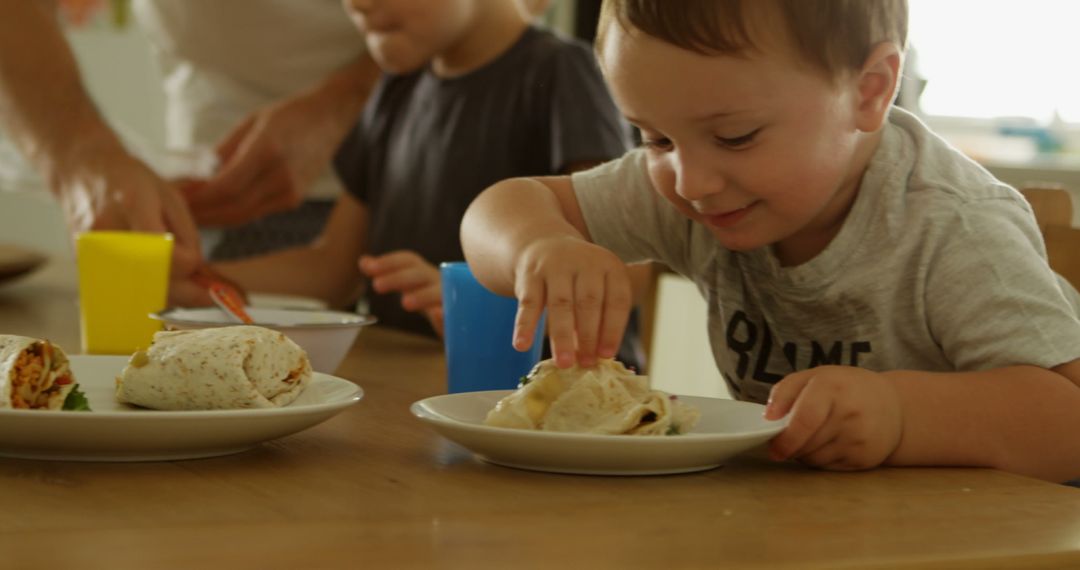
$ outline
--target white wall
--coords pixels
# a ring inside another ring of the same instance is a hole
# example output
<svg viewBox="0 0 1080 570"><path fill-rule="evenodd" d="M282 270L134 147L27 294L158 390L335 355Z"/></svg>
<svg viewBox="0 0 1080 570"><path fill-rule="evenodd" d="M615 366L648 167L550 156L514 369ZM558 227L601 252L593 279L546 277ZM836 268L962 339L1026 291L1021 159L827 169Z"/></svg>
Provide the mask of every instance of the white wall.
<svg viewBox="0 0 1080 570"><path fill-rule="evenodd" d="M717 368L710 349L706 328L707 306L696 287L689 279L673 274L662 274L657 285L657 297L648 371L653 387L672 393L686 395L729 398L729 392Z"/></svg>
<svg viewBox="0 0 1080 570"><path fill-rule="evenodd" d="M107 120L123 133L159 147L164 147L164 97L159 74L149 43L136 26L131 22L121 30L104 21L83 29L69 32L68 36L81 68L88 88Z"/></svg>

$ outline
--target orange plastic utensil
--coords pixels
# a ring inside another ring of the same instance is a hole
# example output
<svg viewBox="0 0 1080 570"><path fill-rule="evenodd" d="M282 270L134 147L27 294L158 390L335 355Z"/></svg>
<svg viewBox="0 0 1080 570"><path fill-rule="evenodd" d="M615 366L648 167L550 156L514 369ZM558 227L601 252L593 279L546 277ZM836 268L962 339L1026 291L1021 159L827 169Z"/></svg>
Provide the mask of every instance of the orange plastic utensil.
<svg viewBox="0 0 1080 570"><path fill-rule="evenodd" d="M249 316L244 307L244 301L234 289L224 283L215 281L210 283L208 288L210 296L214 303L224 311L231 317L242 324L254 324L253 319Z"/></svg>
<svg viewBox="0 0 1080 570"><path fill-rule="evenodd" d="M230 281L207 265L203 265L194 272L191 278L198 285L206 288L212 301L232 319L243 324L254 324L253 320L245 311L246 299L244 292L238 285Z"/></svg>

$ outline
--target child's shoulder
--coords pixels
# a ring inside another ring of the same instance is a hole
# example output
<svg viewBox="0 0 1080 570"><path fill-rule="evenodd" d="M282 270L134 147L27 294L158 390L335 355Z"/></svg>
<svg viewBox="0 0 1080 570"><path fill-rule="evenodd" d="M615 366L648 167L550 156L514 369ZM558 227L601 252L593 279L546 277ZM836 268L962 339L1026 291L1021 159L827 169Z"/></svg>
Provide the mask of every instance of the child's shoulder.
<svg viewBox="0 0 1080 570"><path fill-rule="evenodd" d="M546 105L555 100L564 100L572 104L563 106L584 109L603 107L607 113L617 117L617 112L611 102L594 54L588 45L578 40L565 37L549 30L533 26L528 28L520 40L484 73L482 80L475 83L498 83L500 89L505 93L516 91L522 94L522 100L535 101L539 104Z"/></svg>
<svg viewBox="0 0 1080 570"><path fill-rule="evenodd" d="M1038 240L1038 230L1028 205L1020 193L994 176L933 132L915 116L896 108L891 114L876 153L864 174L862 187L869 192L861 193L851 216L857 232L869 232L865 241L893 249L898 241L909 240L913 248L932 252L940 248L958 245L986 243L997 236L1012 236L1030 243Z"/></svg>
<svg viewBox="0 0 1080 570"><path fill-rule="evenodd" d="M529 59L528 67L541 68L549 68L574 64L587 63L592 66L596 66L596 59L589 44L577 39L569 38L551 30L530 26L519 43L517 52L523 57Z"/></svg>
<svg viewBox="0 0 1080 570"><path fill-rule="evenodd" d="M577 56L584 54L592 58L592 50L588 44L580 40L566 36L558 32L548 29L535 26L530 26L521 38L520 45L527 47L530 52L538 55L551 57L566 56Z"/></svg>
<svg viewBox="0 0 1080 570"><path fill-rule="evenodd" d="M569 67L584 66L599 75L599 71L593 52L589 45L579 40L567 37L550 30L531 25L507 55L507 59L513 62L511 66L519 71L539 73L557 73Z"/></svg>
<svg viewBox="0 0 1080 570"><path fill-rule="evenodd" d="M1023 208L1026 203L1021 195L1012 187L996 178L982 166L940 137L915 116L897 108L890 115L892 138L891 146L880 159L890 164L892 182L903 185L908 198L929 201L940 204L951 204L959 208L986 202L998 202Z"/></svg>

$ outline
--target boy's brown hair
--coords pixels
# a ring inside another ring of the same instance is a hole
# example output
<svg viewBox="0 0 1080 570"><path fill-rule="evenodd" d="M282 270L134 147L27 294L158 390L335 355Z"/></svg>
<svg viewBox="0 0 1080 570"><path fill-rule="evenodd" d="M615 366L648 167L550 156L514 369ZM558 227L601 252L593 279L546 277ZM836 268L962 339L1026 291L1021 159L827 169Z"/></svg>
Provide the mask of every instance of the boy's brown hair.
<svg viewBox="0 0 1080 570"><path fill-rule="evenodd" d="M904 48L907 37L908 0L767 0L786 25L791 44L800 56L831 78L837 78L845 71L860 70L875 45L882 42L893 42ZM705 54L740 54L757 47L752 37L747 10L761 7L764 0L603 0L596 45L598 50L603 49L605 34L612 24L635 30L682 48Z"/></svg>

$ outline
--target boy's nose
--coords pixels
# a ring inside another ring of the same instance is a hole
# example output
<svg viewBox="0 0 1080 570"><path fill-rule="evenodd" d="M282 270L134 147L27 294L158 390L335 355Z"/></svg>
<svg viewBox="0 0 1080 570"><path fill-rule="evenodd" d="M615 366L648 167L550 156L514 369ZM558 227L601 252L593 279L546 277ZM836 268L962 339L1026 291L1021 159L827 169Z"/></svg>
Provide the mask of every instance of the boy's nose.
<svg viewBox="0 0 1080 570"><path fill-rule="evenodd" d="M694 202L723 191L725 184L723 177L707 159L701 158L696 159L692 157L683 155L678 157L675 170L675 190L678 195L687 201Z"/></svg>

